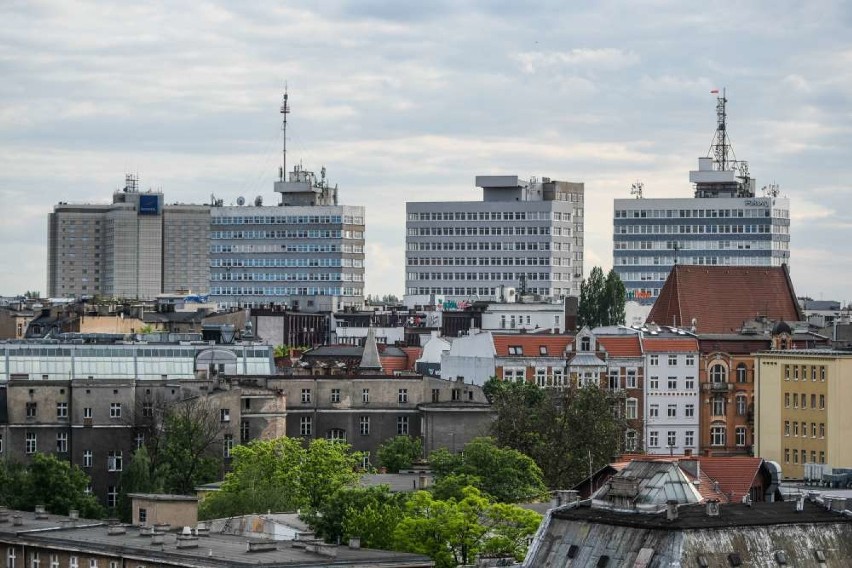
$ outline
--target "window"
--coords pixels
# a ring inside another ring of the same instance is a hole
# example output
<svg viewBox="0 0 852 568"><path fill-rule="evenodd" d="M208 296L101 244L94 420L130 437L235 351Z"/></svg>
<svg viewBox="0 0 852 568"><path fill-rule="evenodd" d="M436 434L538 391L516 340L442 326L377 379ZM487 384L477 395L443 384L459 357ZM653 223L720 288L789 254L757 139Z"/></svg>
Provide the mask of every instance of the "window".
<svg viewBox="0 0 852 568"><path fill-rule="evenodd" d="M147 509L145 508L140 507L138 510L138 519L140 524L144 525L147 521Z"/></svg>
<svg viewBox="0 0 852 568"><path fill-rule="evenodd" d="M711 383L722 383L727 382L727 375L726 370L724 366L720 364L716 364L711 367L710 371Z"/></svg>
<svg viewBox="0 0 852 568"><path fill-rule="evenodd" d="M122 451L118 450L112 450L108 452L108 460L107 467L108 471L113 472L117 472L122 471L123 459L122 455Z"/></svg>
<svg viewBox="0 0 852 568"><path fill-rule="evenodd" d="M361 416L359 420L360 432L361 436L366 436L370 434L370 416Z"/></svg>
<svg viewBox="0 0 852 568"><path fill-rule="evenodd" d="M338 388L333 388L332 390L331 388L330 402L333 403L340 403L341 393L340 389Z"/></svg>
<svg viewBox="0 0 852 568"><path fill-rule="evenodd" d="M742 447L746 445L746 431L747 433L746 427L742 426L737 426L735 430L735 438L737 447Z"/></svg>
<svg viewBox="0 0 852 568"><path fill-rule="evenodd" d="M300 436L311 436L312 432L312 417L308 416L300 417Z"/></svg>
<svg viewBox="0 0 852 568"><path fill-rule="evenodd" d="M589 337L582 337L581 340L581 351L590 351L591 349L591 338Z"/></svg>
<svg viewBox="0 0 852 568"><path fill-rule="evenodd" d="M798 393L793 393L793 407L795 408L799 408L799 397Z"/></svg>
<svg viewBox="0 0 852 568"><path fill-rule="evenodd" d="M725 446L726 440L726 426L717 425L711 427L711 446Z"/></svg>
<svg viewBox="0 0 852 568"><path fill-rule="evenodd" d="M659 378L655 376L651 376L649 382L649 390L658 390L659 388Z"/></svg>
<svg viewBox="0 0 852 568"><path fill-rule="evenodd" d="M689 430L691 431L686 431L685 434L684 443L685 447L693 447L694 445L694 431Z"/></svg>
<svg viewBox="0 0 852 568"><path fill-rule="evenodd" d="M817 379L817 368L816 366L812 366L811 369L811 380L815 382Z"/></svg>
<svg viewBox="0 0 852 568"><path fill-rule="evenodd" d="M8 549L7 558L7 568L15 568L16 552L14 547L10 546ZM72 567L75 568L77 567Z"/></svg>
<svg viewBox="0 0 852 568"><path fill-rule="evenodd" d="M84 450L83 455L83 468L91 468L93 463L93 454L92 450Z"/></svg>
<svg viewBox="0 0 852 568"><path fill-rule="evenodd" d="M154 414L153 409L153 402L144 402L142 405L142 416L146 418L152 418Z"/></svg>
<svg viewBox="0 0 852 568"><path fill-rule="evenodd" d="M76 556L70 556L69 559L69 568L78 568L78 557Z"/></svg>
<svg viewBox="0 0 852 568"><path fill-rule="evenodd" d="M134 436L134 449L138 449L142 447L143 446L145 441L145 437L144 432L137 432Z"/></svg>
<svg viewBox="0 0 852 568"><path fill-rule="evenodd" d="M84 419L92 419L93 414L92 409L91 407L84 407L83 411L83 415Z"/></svg>
<svg viewBox="0 0 852 568"><path fill-rule="evenodd" d="M230 458L232 449L233 449L234 443L233 434L225 434L223 437L223 458Z"/></svg>
<svg viewBox="0 0 852 568"><path fill-rule="evenodd" d="M90 558L89 561L89 568L98 568L98 560L94 558Z"/></svg>
<svg viewBox="0 0 852 568"><path fill-rule="evenodd" d="M511 345L509 346L508 347L508 355L513 356L518 356L523 355L523 347L521 346L515 346Z"/></svg>
<svg viewBox="0 0 852 568"><path fill-rule="evenodd" d="M30 552L30 568L39 568L40 564L40 557L38 552Z"/></svg>
<svg viewBox="0 0 852 568"><path fill-rule="evenodd" d="M26 418L35 418L37 415L37 402L26 402L25 409L26 407Z"/></svg>
<svg viewBox="0 0 852 568"><path fill-rule="evenodd" d="M672 354L668 355L668 365L671 366L676 366L677 364L677 356Z"/></svg>
<svg viewBox="0 0 852 568"><path fill-rule="evenodd" d="M825 395L821 394L819 396L819 409L822 410L825 408Z"/></svg>
<svg viewBox="0 0 852 568"><path fill-rule="evenodd" d="M547 356L548 354L547 346L543 345L541 345L539 350L541 356Z"/></svg>
<svg viewBox="0 0 852 568"><path fill-rule="evenodd" d="M659 356L657 355L650 355L649 360L649 364L652 366L658 366L659 364Z"/></svg>
<svg viewBox="0 0 852 568"><path fill-rule="evenodd" d="M346 442L346 432L344 429L335 428L328 430L326 438L331 441L335 441Z"/></svg>
<svg viewBox="0 0 852 568"><path fill-rule="evenodd" d="M659 435L658 431L650 431L649 434L649 446L654 448L659 446Z"/></svg>
<svg viewBox="0 0 852 568"><path fill-rule="evenodd" d="M791 432L790 423L790 421L785 421L784 424L784 435L789 437Z"/></svg>
<svg viewBox="0 0 852 568"><path fill-rule="evenodd" d="M785 448L784 451L784 461L785 463L789 463L790 461L790 452L789 448Z"/></svg>
<svg viewBox="0 0 852 568"><path fill-rule="evenodd" d="M784 370L785 380L788 381L790 380L790 366L788 365L784 365Z"/></svg>
<svg viewBox="0 0 852 568"><path fill-rule="evenodd" d="M556 386L564 386L564 372L562 368L552 368L553 378L553 384Z"/></svg>
<svg viewBox="0 0 852 568"><path fill-rule="evenodd" d="M311 389L307 388L303 388L302 390L301 388L301 403L305 404L309 404L311 401Z"/></svg>
<svg viewBox="0 0 852 568"><path fill-rule="evenodd" d="M788 392L784 394L784 403L786 408L789 408L790 406L790 399L791 401L790 393Z"/></svg>
<svg viewBox="0 0 852 568"><path fill-rule="evenodd" d="M811 394L811 402L810 404L811 408L816 409L817 407L817 398L815 394Z"/></svg>
<svg viewBox="0 0 852 568"><path fill-rule="evenodd" d="M747 399L746 395L742 394L738 394L736 397L736 404L737 414L740 416L745 416L747 412Z"/></svg>
<svg viewBox="0 0 852 568"><path fill-rule="evenodd" d="M811 436L812 438L816 438L817 436L817 424L814 422L812 422L811 425Z"/></svg>
<svg viewBox="0 0 852 568"><path fill-rule="evenodd" d="M627 373L626 388L637 388L637 377L635 369L628 369Z"/></svg>
<svg viewBox="0 0 852 568"><path fill-rule="evenodd" d="M547 369L542 367L536 367L535 370L535 376L536 384L540 387L546 386L547 382Z"/></svg>
<svg viewBox="0 0 852 568"><path fill-rule="evenodd" d="M736 375L738 383L747 383L747 368L745 363L739 363L736 368Z"/></svg>
<svg viewBox="0 0 852 568"><path fill-rule="evenodd" d="M68 419L68 402L58 402L56 406L57 419Z"/></svg>
<svg viewBox="0 0 852 568"><path fill-rule="evenodd" d="M625 451L630 452L636 451L637 447L637 432L633 430L627 430L625 434Z"/></svg>
<svg viewBox="0 0 852 568"><path fill-rule="evenodd" d="M793 449L793 463L799 464L799 453L798 449Z"/></svg>
<svg viewBox="0 0 852 568"><path fill-rule="evenodd" d="M684 405L684 416L688 418L690 418L694 417L695 405L691 403Z"/></svg>
<svg viewBox="0 0 852 568"><path fill-rule="evenodd" d="M807 406L808 398L806 393L802 393L801 396L801 408L806 410Z"/></svg>
<svg viewBox="0 0 852 568"><path fill-rule="evenodd" d="M241 443L247 443L250 439L250 421L243 419L245 420L241 420L240 429L240 437Z"/></svg>
<svg viewBox="0 0 852 568"><path fill-rule="evenodd" d="M675 377L668 377L667 384L668 391L669 390L676 390L677 388L677 378Z"/></svg>
<svg viewBox="0 0 852 568"><path fill-rule="evenodd" d="M649 417L651 418L655 418L659 417L659 405L657 404L651 404L649 407Z"/></svg>
<svg viewBox="0 0 852 568"><path fill-rule="evenodd" d="M668 431L667 434L667 447L671 448L676 447L676 431Z"/></svg>
<svg viewBox="0 0 852 568"><path fill-rule="evenodd" d="M431 402L435 403L440 401L440 389L431 389Z"/></svg>
<svg viewBox="0 0 852 568"><path fill-rule="evenodd" d="M669 404L667 407L667 417L671 418L675 418L677 415L677 408L676 404Z"/></svg>
<svg viewBox="0 0 852 568"><path fill-rule="evenodd" d="M407 403L408 401L408 393L407 389L398 389L398 402L401 403Z"/></svg>
<svg viewBox="0 0 852 568"><path fill-rule="evenodd" d="M365 405L366 404L370 402L370 393L369 389L362 389L362 401Z"/></svg>
<svg viewBox="0 0 852 568"><path fill-rule="evenodd" d="M627 398L625 405L625 419L636 419L638 414L638 400L634 398Z"/></svg>
<svg viewBox="0 0 852 568"><path fill-rule="evenodd" d="M695 389L695 381L694 377L686 377L685 379L684 388L687 390L691 391Z"/></svg>
<svg viewBox="0 0 852 568"><path fill-rule="evenodd" d="M59 555L57 554L50 554L49 558L50 560L50 568L59 568Z"/></svg>
<svg viewBox="0 0 852 568"><path fill-rule="evenodd" d="M224 408L220 409L220 421L223 422L229 422L230 420L230 413L228 408Z"/></svg>
<svg viewBox="0 0 852 568"><path fill-rule="evenodd" d="M799 422L795 421L791 424L793 424L793 436L798 438L799 434Z"/></svg>
<svg viewBox="0 0 852 568"><path fill-rule="evenodd" d="M110 403L110 415L109 413L110 418L121 418L121 413L122 407L121 403L113 402L115 403Z"/></svg>
<svg viewBox="0 0 852 568"><path fill-rule="evenodd" d="M712 414L715 416L725 416L725 397L716 395L712 401Z"/></svg>
<svg viewBox="0 0 852 568"><path fill-rule="evenodd" d="M694 366L695 364L695 356L693 355L687 355L685 358L685 365L688 366Z"/></svg>
<svg viewBox="0 0 852 568"><path fill-rule="evenodd" d="M36 433L27 432L25 436L25 454L33 454L37 452L37 437Z"/></svg>
<svg viewBox="0 0 852 568"><path fill-rule="evenodd" d="M68 432L58 432L57 435L57 453L68 453Z"/></svg>
<svg viewBox="0 0 852 568"><path fill-rule="evenodd" d="M825 436L825 425L824 423L820 423L819 426L819 436L820 438L824 438Z"/></svg>
<svg viewBox="0 0 852 568"><path fill-rule="evenodd" d="M409 416L399 416L397 419L397 435L409 435Z"/></svg>
<svg viewBox="0 0 852 568"><path fill-rule="evenodd" d="M826 379L826 370L825 366L821 366L819 367L820 375L820 381L824 382Z"/></svg>
<svg viewBox="0 0 852 568"><path fill-rule="evenodd" d="M610 369L608 376L608 385L610 390L615 390L619 389L620 385L619 377L619 373L618 369Z"/></svg>
<svg viewBox="0 0 852 568"><path fill-rule="evenodd" d="M819 454L819 463L821 464L825 464L825 451L820 451Z"/></svg>
<svg viewBox="0 0 852 568"><path fill-rule="evenodd" d="M107 508L116 508L118 493L117 486L108 486L107 497Z"/></svg>

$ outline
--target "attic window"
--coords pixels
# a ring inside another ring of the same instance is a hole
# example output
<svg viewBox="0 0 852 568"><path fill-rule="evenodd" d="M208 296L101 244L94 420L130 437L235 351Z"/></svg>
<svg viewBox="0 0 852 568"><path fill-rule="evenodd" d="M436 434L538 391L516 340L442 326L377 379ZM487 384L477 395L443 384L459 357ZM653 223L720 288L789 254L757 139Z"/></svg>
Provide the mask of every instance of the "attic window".
<svg viewBox="0 0 852 568"><path fill-rule="evenodd" d="M523 347L521 346L511 346L511 344L508 348L508 354L511 355L523 355Z"/></svg>
<svg viewBox="0 0 852 568"><path fill-rule="evenodd" d="M734 567L742 565L742 561L741 557L739 553L730 553L728 556L728 560L731 566L735 566Z"/></svg>
<svg viewBox="0 0 852 568"><path fill-rule="evenodd" d="M540 355L545 356L549 355L548 354L547 346L543 345L541 345L540 348Z"/></svg>
<svg viewBox="0 0 852 568"><path fill-rule="evenodd" d="M589 337L582 337L581 340L581 351L590 351L591 349L591 338Z"/></svg>

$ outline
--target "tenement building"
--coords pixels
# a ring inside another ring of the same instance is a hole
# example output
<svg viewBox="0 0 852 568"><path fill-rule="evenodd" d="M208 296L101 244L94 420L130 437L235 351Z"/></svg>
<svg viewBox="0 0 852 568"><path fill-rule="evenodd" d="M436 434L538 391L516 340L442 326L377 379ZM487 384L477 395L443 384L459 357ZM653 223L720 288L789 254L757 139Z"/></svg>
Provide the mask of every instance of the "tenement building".
<svg viewBox="0 0 852 568"><path fill-rule="evenodd" d="M491 300L506 300L509 290L551 298L578 295L583 273L584 184L556 181L548 178L524 180L516 176L476 176L476 185L483 189L483 201L407 202L406 207L406 303L411 306L433 304L439 295L450 301Z"/></svg>
<svg viewBox="0 0 852 568"><path fill-rule="evenodd" d="M777 267L789 263L790 204L788 199L780 196L776 185L764 187L762 196L756 194L756 180L750 176L746 162L735 160L727 135L725 107L727 100L722 95L717 103L718 125L712 156L699 158L699 170L691 171L689 177L694 189L694 198L645 198L641 184L635 185L632 192L636 198L614 200L613 266L626 286L628 299L650 304L656 299L672 267L676 265L689 265Z"/></svg>

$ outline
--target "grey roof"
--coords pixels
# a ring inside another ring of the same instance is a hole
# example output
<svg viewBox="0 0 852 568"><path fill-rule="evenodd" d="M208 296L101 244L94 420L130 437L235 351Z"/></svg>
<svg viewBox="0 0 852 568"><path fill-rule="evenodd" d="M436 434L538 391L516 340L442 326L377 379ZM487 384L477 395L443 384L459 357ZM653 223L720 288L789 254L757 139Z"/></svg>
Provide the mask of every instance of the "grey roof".
<svg viewBox="0 0 852 568"><path fill-rule="evenodd" d="M636 459L628 464L593 495L593 506L625 508L619 504L622 500L629 500L638 509L653 511L662 510L668 501L675 501L680 504L699 503L702 497L675 462L663 461L648 461Z"/></svg>

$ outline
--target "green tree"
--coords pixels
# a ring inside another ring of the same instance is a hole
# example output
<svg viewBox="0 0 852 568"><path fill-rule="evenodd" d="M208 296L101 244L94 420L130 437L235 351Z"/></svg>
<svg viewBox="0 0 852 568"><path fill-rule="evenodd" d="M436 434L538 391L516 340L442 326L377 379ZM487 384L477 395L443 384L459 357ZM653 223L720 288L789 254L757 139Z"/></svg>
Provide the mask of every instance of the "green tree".
<svg viewBox="0 0 852 568"><path fill-rule="evenodd" d="M620 409L623 405L623 397L594 386L559 390L545 390L531 384L523 388L510 386L500 391L493 404L497 418L492 428L497 444L520 450L530 456L542 470L544 482L549 488L560 489L573 486L588 475L590 456L593 468L598 468L610 462L613 455L618 454L626 427ZM539 395L532 394L533 389L539 390Z"/></svg>
<svg viewBox="0 0 852 568"><path fill-rule="evenodd" d="M374 487L341 487L323 505L319 513L310 517L311 527L317 535L329 542L345 542L354 537L360 537L362 546L369 548L388 549L393 548L393 535L397 525L402 520L407 497L406 493L391 493L387 485Z"/></svg>
<svg viewBox="0 0 852 568"><path fill-rule="evenodd" d="M0 467L0 494L8 507L23 510L34 510L36 505L44 505L47 511L55 514L66 515L72 509L78 510L81 517L93 519L104 517L104 510L93 495L85 493L90 481L87 474L77 466L60 459L53 455L36 453L28 467L3 461Z"/></svg>
<svg viewBox="0 0 852 568"><path fill-rule="evenodd" d="M413 462L422 456L422 443L421 439L405 435L399 435L387 441L378 448L377 455L379 466L386 468L389 473L397 473L402 469L410 468Z"/></svg>
<svg viewBox="0 0 852 568"><path fill-rule="evenodd" d="M132 517L131 500L127 495L131 493L159 493L163 491L162 484L162 476L155 471L147 450L144 445L133 453L127 468L121 473L120 489L117 509L119 517L123 522L130 522Z"/></svg>
<svg viewBox="0 0 852 568"><path fill-rule="evenodd" d="M269 511L287 511L304 510L304 516L310 520L317 512L322 510L328 499L340 488L354 484L359 477L355 470L362 456L359 452L352 452L348 444L322 439L312 440L306 448L299 439L282 437L271 440L256 440L247 445L235 447L232 452L232 471L226 475L220 491L213 494L203 502L199 514L203 519Z"/></svg>
<svg viewBox="0 0 852 568"><path fill-rule="evenodd" d="M605 278L601 267L593 267L589 277L582 282L578 310L578 323L580 327L587 326L591 328L600 326L617 325L623 324L625 320L625 307L626 293L624 285L617 273L612 268Z"/></svg>
<svg viewBox="0 0 852 568"><path fill-rule="evenodd" d="M196 486L214 481L219 477L221 464L221 437L224 429L216 406L207 397L200 397L169 406L164 413L162 440L155 441L158 448L155 465L164 475L164 490L170 493L181 494L194 494Z"/></svg>
<svg viewBox="0 0 852 568"><path fill-rule="evenodd" d="M499 447L492 438L476 438L467 444L461 454L452 454L442 448L430 454L430 463L439 484L443 477L451 475L466 475L479 480L478 488L499 502L515 502L536 498L546 491L541 470L531 458L515 449Z"/></svg>

